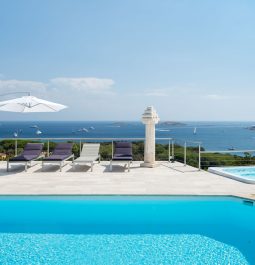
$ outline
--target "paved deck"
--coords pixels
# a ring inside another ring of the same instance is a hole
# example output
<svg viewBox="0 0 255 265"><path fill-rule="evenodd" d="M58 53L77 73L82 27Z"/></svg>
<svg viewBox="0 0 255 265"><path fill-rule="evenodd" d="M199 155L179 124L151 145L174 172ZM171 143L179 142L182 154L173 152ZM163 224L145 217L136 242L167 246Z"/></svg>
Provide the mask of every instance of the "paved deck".
<svg viewBox="0 0 255 265"><path fill-rule="evenodd" d="M0 162L0 195L5 195L24 194L28 195L45 194L89 194L94 195L98 194L102 195L111 194L172 195L232 195L250 198L255 198L255 185L247 184L203 171L199 171L189 166L184 166L180 163L158 162L158 166L154 168L141 168L139 162L134 162L131 168L130 172L124 171L123 167L117 166L113 166L113 172L109 172L109 162L103 162L96 164L92 173L87 166L78 167L74 172L70 164L64 167L62 172L59 172L57 166L47 166L42 173L40 163L28 169L28 172L24 172L24 167L17 165L13 166L12 171L7 173L6 170L6 162Z"/></svg>

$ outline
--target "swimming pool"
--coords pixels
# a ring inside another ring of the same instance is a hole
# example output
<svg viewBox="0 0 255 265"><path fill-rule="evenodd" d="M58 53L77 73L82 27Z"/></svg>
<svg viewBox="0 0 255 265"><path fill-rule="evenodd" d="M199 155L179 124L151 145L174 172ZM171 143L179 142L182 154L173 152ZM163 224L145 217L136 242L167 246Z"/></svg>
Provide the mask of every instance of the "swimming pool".
<svg viewBox="0 0 255 265"><path fill-rule="evenodd" d="M212 173L213 173L227 177L243 182L251 184L255 184L255 166L237 166L233 167L211 167L207 170Z"/></svg>
<svg viewBox="0 0 255 265"><path fill-rule="evenodd" d="M169 196L0 196L0 264L53 264L120 265L179 264L184 265L189 264L255 264L255 202L234 197Z"/></svg>

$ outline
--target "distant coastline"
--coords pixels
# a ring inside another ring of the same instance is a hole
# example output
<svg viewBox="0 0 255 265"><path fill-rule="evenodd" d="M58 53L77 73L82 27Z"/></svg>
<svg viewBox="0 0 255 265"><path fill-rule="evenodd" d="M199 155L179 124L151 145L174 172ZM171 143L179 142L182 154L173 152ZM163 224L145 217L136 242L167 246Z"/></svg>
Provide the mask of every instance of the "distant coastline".
<svg viewBox="0 0 255 265"><path fill-rule="evenodd" d="M158 123L160 124L158 125L163 126L186 126L187 124L182 122L172 121L163 121Z"/></svg>

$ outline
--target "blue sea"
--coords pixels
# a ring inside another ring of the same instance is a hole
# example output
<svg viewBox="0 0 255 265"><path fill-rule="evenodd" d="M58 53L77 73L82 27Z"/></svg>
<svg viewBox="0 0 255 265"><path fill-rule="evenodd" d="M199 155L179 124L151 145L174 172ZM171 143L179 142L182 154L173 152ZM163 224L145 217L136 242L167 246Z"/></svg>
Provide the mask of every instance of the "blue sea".
<svg viewBox="0 0 255 265"><path fill-rule="evenodd" d="M69 121L44 121L8 122L4 121L0 123L0 138L13 138L15 133L20 138L38 137L43 138L77 138L81 137L96 138L110 138L114 137L121 138L143 138L145 134L144 125L140 122L125 122L103 121L77 121L73 122ZM207 150L249 149L255 149L255 130L249 130L248 127L253 126L255 122L185 122L178 124L167 124L161 123L156 126L156 137L173 138L175 139L176 143L183 145L185 140L201 142L203 147ZM195 145L197 144L189 142L190 145ZM42 133L38 134L38 129Z"/></svg>

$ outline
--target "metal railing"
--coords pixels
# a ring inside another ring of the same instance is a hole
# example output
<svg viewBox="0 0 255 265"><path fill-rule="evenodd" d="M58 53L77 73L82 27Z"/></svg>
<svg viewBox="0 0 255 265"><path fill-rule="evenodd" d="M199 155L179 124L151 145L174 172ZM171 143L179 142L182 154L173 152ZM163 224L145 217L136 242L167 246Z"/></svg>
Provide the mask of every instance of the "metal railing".
<svg viewBox="0 0 255 265"><path fill-rule="evenodd" d="M178 149L175 153L176 157L179 157L175 159L183 164L184 166L188 165L190 161L190 159L189 155L193 154L191 149L197 148L196 149L194 152L196 157L196 161L192 161L194 162L190 165L197 167L200 171L201 167L200 168L201 160L201 152L202 142L196 141L179 139L175 139L175 142Z"/></svg>
<svg viewBox="0 0 255 265"><path fill-rule="evenodd" d="M255 165L255 154L255 149L237 150L215 150L205 151L202 147L202 142L179 139L167 138L156 138L156 144L161 143L164 145L164 154L160 156L164 160L181 162L185 166L190 165L199 169L197 170L205 169L211 166L244 165L251 163ZM77 138L73 137L57 138L35 138L0 138L0 141L7 140L14 141L14 150L12 149L17 156L19 148L19 141L38 141L46 143L45 151L49 156L50 152L51 143L64 141L73 142L78 145L76 153L81 152L83 142L98 142L111 144L111 149L108 147L106 154L107 159L113 156L114 148L114 142L117 141L145 142L145 138L119 138L115 137L109 138L91 138L83 137ZM143 158L139 152L138 158Z"/></svg>
<svg viewBox="0 0 255 265"><path fill-rule="evenodd" d="M204 154L217 153L240 153L255 152L255 150L237 150L215 151L204 151L202 148L202 142L196 141L179 139L167 138L156 138L156 143L163 143L164 145L168 145L168 150L167 154L169 162L174 160L183 163L184 166L189 165L196 167L200 170L204 167L203 162L201 159ZM14 141L15 151L15 155L19 154L18 153L19 145L19 141L39 141L47 144L46 152L48 156L50 153L50 143L55 142L60 142L65 141L72 142L76 143L79 147L79 154L81 151L83 142L92 142L111 143L111 150L109 154L112 158L114 150L114 141L127 141L138 142L140 141L145 142L145 138L119 138L115 137L107 138L94 138L82 137L78 138L74 137L68 137L56 138L52 137L46 138L36 138L0 138L0 141L9 140Z"/></svg>
<svg viewBox="0 0 255 265"><path fill-rule="evenodd" d="M201 151L200 149L199 156L200 157L199 164L199 169L204 168L206 168L210 166L221 166L240 165L244 165L251 164L249 163L255 164L255 157L250 154L255 153L255 149L247 149L245 150L219 150ZM202 156L207 159L201 161ZM207 158L206 155L210 155ZM209 157L212 155L214 156Z"/></svg>
<svg viewBox="0 0 255 265"><path fill-rule="evenodd" d="M69 138L71 137L65 138L40 138L36 137L38 138L0 138L0 142L1 141L7 140L14 141L15 157L18 153L18 145L19 141L39 141L45 143L47 143L47 155L51 154L50 153L50 143L53 142L60 142L65 141L77 143L79 144L79 153L81 153L82 145L83 142L106 142L111 143L111 156L113 156L114 148L114 142L119 141L129 141L136 142L140 141L145 142L145 138L115 138L117 137L109 138ZM175 155L174 154L174 139L172 138L156 138L156 143L159 142L163 142L168 145L168 160L169 162L174 159Z"/></svg>

